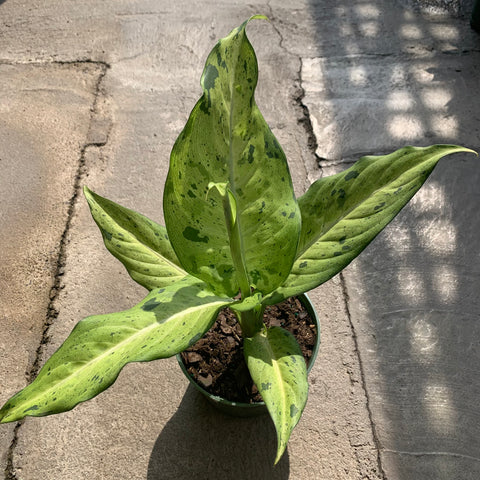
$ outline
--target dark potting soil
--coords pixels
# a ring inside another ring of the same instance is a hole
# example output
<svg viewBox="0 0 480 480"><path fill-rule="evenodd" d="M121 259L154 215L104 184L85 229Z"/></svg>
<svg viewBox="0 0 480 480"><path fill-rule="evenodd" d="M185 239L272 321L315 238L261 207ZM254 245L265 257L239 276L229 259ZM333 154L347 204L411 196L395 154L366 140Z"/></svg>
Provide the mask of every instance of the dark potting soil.
<svg viewBox="0 0 480 480"><path fill-rule="evenodd" d="M249 373L243 354L243 341L240 327L233 312L227 308L221 310L214 325L197 343L181 354L188 372L196 381L201 386L210 393L235 402L250 403L263 401ZM312 355L317 335L316 327L313 320L305 308L296 297L292 297L277 305L266 307L264 315L264 321L267 326L280 326L291 332L296 338L301 348L303 356L308 364Z"/></svg>

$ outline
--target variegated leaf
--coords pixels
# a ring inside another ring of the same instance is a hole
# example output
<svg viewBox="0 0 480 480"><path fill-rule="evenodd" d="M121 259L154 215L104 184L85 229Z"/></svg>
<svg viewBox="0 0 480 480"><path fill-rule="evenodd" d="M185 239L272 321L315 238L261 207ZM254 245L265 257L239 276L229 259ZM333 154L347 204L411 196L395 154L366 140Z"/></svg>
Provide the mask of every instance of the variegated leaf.
<svg viewBox="0 0 480 480"><path fill-rule="evenodd" d="M277 303L288 297L308 291L323 283L339 272L354 259L397 214L401 210L424 183L440 159L446 155L459 152L476 153L463 147L449 145L438 145L423 148L415 147L405 147L389 155L364 157L344 172L317 180L299 200L302 217L302 231L297 256L290 275L280 288L263 301L267 304Z"/></svg>
<svg viewBox="0 0 480 480"><path fill-rule="evenodd" d="M138 213L103 197L84 187L84 193L89 205L91 213L101 232L107 249L118 259L122 262L131 276L135 281L149 290L173 284L187 275L180 265L179 261L170 243L166 228Z"/></svg>
<svg viewBox="0 0 480 480"><path fill-rule="evenodd" d="M307 368L300 348L294 336L286 330L280 327L271 327L258 333L253 337L244 339L244 352L248 368L254 381L264 400L276 428L278 444L275 464L279 461L287 445L288 440L293 429L299 420L306 404L308 393Z"/></svg>
<svg viewBox="0 0 480 480"><path fill-rule="evenodd" d="M270 292L282 283L289 273L295 255L300 229L300 217L285 156L254 101L254 93L258 76L256 56L245 32L247 21L218 42L208 57L201 81L204 94L194 108L186 125L176 142L171 155L169 172L165 188L164 209L167 229L173 246L185 270L207 282L217 291L233 295L238 292L243 272L248 276L247 283L264 293ZM232 195L236 217L231 223L238 229L238 235L231 243L220 189L210 189L213 183ZM242 265L237 265L240 257Z"/></svg>
<svg viewBox="0 0 480 480"><path fill-rule="evenodd" d="M141 302L133 308L122 312L88 317L78 323L62 346L54 353L31 384L11 398L0 410L0 423L16 421L26 416L42 416L66 411L102 392L114 382L121 370L127 363L149 361L174 355L196 342L212 325L219 309L232 303L232 299L217 296L208 291L204 282L188 276L174 284L161 289L155 289Z"/></svg>

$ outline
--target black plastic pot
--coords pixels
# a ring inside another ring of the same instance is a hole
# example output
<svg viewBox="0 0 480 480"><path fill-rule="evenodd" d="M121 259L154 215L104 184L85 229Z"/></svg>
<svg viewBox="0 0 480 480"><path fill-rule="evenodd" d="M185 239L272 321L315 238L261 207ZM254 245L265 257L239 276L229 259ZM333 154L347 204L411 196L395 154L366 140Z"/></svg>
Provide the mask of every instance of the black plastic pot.
<svg viewBox="0 0 480 480"><path fill-rule="evenodd" d="M230 401L220 397L211 394L201 387L187 371L180 354L179 353L176 357L183 372L190 382L199 392L205 396L210 403L214 405L216 409L228 415L240 417L250 417L262 415L268 413L265 403L261 402L250 404ZM307 370L309 373L317 357L320 344L320 323L316 312L310 300L306 294L302 294L297 297L313 320L317 330L317 338Z"/></svg>

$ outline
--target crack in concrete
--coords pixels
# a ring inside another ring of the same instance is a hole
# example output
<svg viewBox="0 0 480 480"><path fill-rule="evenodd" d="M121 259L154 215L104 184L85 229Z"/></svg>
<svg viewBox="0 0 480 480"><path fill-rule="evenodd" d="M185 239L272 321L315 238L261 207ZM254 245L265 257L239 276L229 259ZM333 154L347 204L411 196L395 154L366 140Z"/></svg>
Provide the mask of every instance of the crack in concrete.
<svg viewBox="0 0 480 480"><path fill-rule="evenodd" d="M50 327L58 317L59 312L55 306L55 302L64 286L61 281L66 263L66 250L68 243L68 237L81 189L81 181L85 174L86 152L91 147L102 147L107 144L111 128L111 123L102 141L88 141L81 148L76 173L74 179L72 191L67 212L67 218L64 229L60 238L59 247L53 284L51 288L41 339L36 351L34 361L27 375L27 380L30 384L37 376L42 364L45 349L50 341L49 331ZM40 65L50 64L65 64L72 65L90 63L100 67L100 72L95 85L87 135L87 140L91 137L91 131L99 112L98 104L100 97L105 95L102 85L110 65L104 62L98 62L91 60L81 61L75 60L73 61L64 61L44 62ZM18 441L20 428L24 424L24 419L16 423L13 433L13 437L7 453L6 467L4 472L6 480L17 480L14 463L14 454Z"/></svg>
<svg viewBox="0 0 480 480"><path fill-rule="evenodd" d="M437 50L433 47L416 46L406 47L411 51L383 52L384 53L373 52L353 53L342 55L317 55L306 57L311 60L315 59L324 60L331 62L338 62L351 60L378 59L391 58L400 60L416 60L441 58L443 56L453 56L462 57L480 53L480 49L473 48L460 50L461 49L447 50Z"/></svg>
<svg viewBox="0 0 480 480"><path fill-rule="evenodd" d="M352 154L349 154L344 157L340 159L333 159L321 158L320 168L325 168L341 166L349 167L355 163L361 158L365 156L381 156L391 154L394 149L390 150L381 150L362 152L356 152Z"/></svg>
<svg viewBox="0 0 480 480"><path fill-rule="evenodd" d="M68 243L67 239L81 187L81 180L84 176L85 162L85 156L86 152L89 147L100 147L105 146L108 140L108 134L104 141L96 142L87 142L81 147L78 164L73 186L73 192L69 202L66 224L60 240L60 245L53 285L50 292L50 301L47 310L46 320L42 337L42 341L36 353L36 357L29 374L29 381L33 381L39 370L44 346L49 342L48 334L48 330L50 326L57 317L59 312L55 308L54 304L62 287L61 281L64 271L66 257L65 250ZM102 91L101 86L109 66L103 63L98 63L101 67L101 71L98 76L94 91L94 97L91 112L87 140L90 136L92 127L98 114L98 101ZM56 62L61 63L75 64L79 62Z"/></svg>
<svg viewBox="0 0 480 480"><path fill-rule="evenodd" d="M429 456L444 456L456 458L460 458L470 460L472 460L476 462L480 462L480 458L464 454L452 452L435 451L431 452L416 452L404 451L396 450L384 449L383 452L396 454L401 455L418 457Z"/></svg>
<svg viewBox="0 0 480 480"><path fill-rule="evenodd" d="M14 428L12 441L10 445L7 453L6 466L4 471L5 477L4 475L5 480L18 480L15 472L14 471L14 463L13 458L14 452L18 442L18 434L19 430L23 423L23 419L22 421L17 422Z"/></svg>
<svg viewBox="0 0 480 480"><path fill-rule="evenodd" d="M5 59L0 58L0 65L21 66L38 66L61 65L78 65L89 64L99 66L108 70L111 66L108 62L101 60L97 60L86 58L82 58L71 60L58 60L54 59L48 60L24 60L24 61Z"/></svg>
<svg viewBox="0 0 480 480"><path fill-rule="evenodd" d="M279 44L280 47L285 53L289 55L293 55L284 45L284 38L282 33L275 23L275 21L279 21L278 20L274 13L274 9L272 8L270 0L269 0L266 5L269 12L267 16L270 21L270 23L280 39Z"/></svg>
<svg viewBox="0 0 480 480"><path fill-rule="evenodd" d="M296 107L301 113L297 119L297 121L303 128L307 136L307 147L313 157L317 167L323 176L323 167L322 162L327 160L317 155L318 143L314 130L309 109L304 100L306 94L303 84L302 74L303 64L302 56L298 56L299 66L296 80L297 90L293 98L294 103ZM377 469L379 478L383 480L387 480L382 464L380 452L380 442L376 432L365 383L364 370L359 351L358 344L349 309L349 301L348 294L343 276L340 275L342 289L345 305L346 312L348 317L354 343L355 352L359 363L361 388L362 388L365 396L367 409L374 445L377 455ZM284 39L280 31L275 24L273 12L269 2L267 3L270 13L269 18L271 19L273 27L280 39L279 46L283 50L289 55L294 55L283 44ZM309 171L305 164L306 176L306 187L310 187ZM357 456L357 460L359 472L363 475L363 470L360 458ZM356 450L367 445L363 444L354 445L352 442L352 448ZM353 383L359 382L350 376L350 381Z"/></svg>
<svg viewBox="0 0 480 480"><path fill-rule="evenodd" d="M371 427L371 431L375 448L377 452L377 464L379 475L382 480L388 480L382 465L381 452L381 443L377 433L371 408L370 401L365 381L365 373L363 364L359 349L358 342L349 307L349 297L345 280L344 274L340 272L339 276L345 305L346 314L349 322L353 340L354 342L354 346L359 365L361 380L361 386L363 390L366 401L366 406Z"/></svg>
<svg viewBox="0 0 480 480"><path fill-rule="evenodd" d="M302 117L298 119L298 123L304 128L307 136L307 146L314 158L318 167L323 173L321 164L322 158L317 154L318 146L318 142L314 131L308 106L303 102L306 94L303 84L302 76L303 64L303 59L299 57L300 63L300 67L298 73L298 83L299 87L298 94L294 100L303 113Z"/></svg>
<svg viewBox="0 0 480 480"><path fill-rule="evenodd" d="M317 153L319 144L313 128L310 112L308 106L304 101L306 95L306 91L303 87L302 73L303 65L305 60L315 60L315 59L341 62L358 59L365 59L386 58L391 57L405 60L415 58L415 54L411 52L389 52L385 53L369 53L353 54L338 56L326 56L318 55L306 57L300 57L300 69L298 73L298 81L299 85L298 94L294 100L303 111L303 115L299 122L304 128L307 134L307 144L317 163L323 177L325 169L333 167L344 166L347 168L364 156L374 155L379 156L390 154L395 149L387 150L379 150L373 151L348 153L345 157L339 158L330 158L322 157ZM429 54L428 59L445 56L455 56L460 57L478 53L479 51L475 49L456 51L435 51L434 56ZM418 58L425 59L426 55L418 55ZM277 28L274 26L275 30L281 35Z"/></svg>
<svg viewBox="0 0 480 480"><path fill-rule="evenodd" d="M303 101L306 93L303 87L302 75L303 63L302 57L290 52L284 44L284 38L281 31L277 26L275 22L276 18L272 7L268 1L267 6L269 12L268 17L273 28L279 37L279 47L288 55L296 58L299 65L294 82L295 89L292 98L295 109L299 112L297 118L297 123L302 126L306 134L306 142L307 148L313 158L313 163L320 167L320 158L317 154L318 144L316 136L315 136L308 107ZM310 178L310 171L306 164L304 164L305 172L305 188L308 189L312 182ZM300 150L302 148L299 144Z"/></svg>

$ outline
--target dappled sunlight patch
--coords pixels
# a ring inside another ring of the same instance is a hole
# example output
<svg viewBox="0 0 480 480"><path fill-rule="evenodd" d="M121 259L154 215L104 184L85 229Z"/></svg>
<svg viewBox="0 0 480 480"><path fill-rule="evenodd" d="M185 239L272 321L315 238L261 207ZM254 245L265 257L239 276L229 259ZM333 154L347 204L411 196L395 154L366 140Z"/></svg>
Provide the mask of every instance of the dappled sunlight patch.
<svg viewBox="0 0 480 480"><path fill-rule="evenodd" d="M429 65L424 65L423 68L411 68L411 72L412 78L419 86L423 85L427 85L430 87L434 79L434 75L431 71L431 68L435 68L437 64L433 64Z"/></svg>
<svg viewBox="0 0 480 480"><path fill-rule="evenodd" d="M459 132L459 122L455 116L447 116L440 114L434 114L431 118L431 125L433 130L444 137L449 138L457 137Z"/></svg>
<svg viewBox="0 0 480 480"><path fill-rule="evenodd" d="M395 253L403 257L411 250L413 241L413 234L411 229L408 225L400 223L401 222L397 221L397 225L394 233L390 232L391 233L385 232L383 237L389 249L395 249Z"/></svg>
<svg viewBox="0 0 480 480"><path fill-rule="evenodd" d="M464 329L469 329L471 302L476 309L475 285L478 275L471 272L477 254L470 252L478 229L474 208L476 197L475 183L478 159L473 167L457 155L451 166L439 165L443 172L433 176L413 198L407 211L396 218L394 228L378 237L379 255L373 247L365 252L365 257L352 263L344 277L348 291L352 318L368 371L366 377L379 440L384 447L417 453L424 450L433 456L465 438L458 432L474 433L467 424L472 418L470 388L477 378L464 372L475 367L475 338L464 337ZM318 125L315 129L319 155L327 159L321 166L337 163L339 169L358 155L383 149L387 152L391 144L422 145L433 140L442 144L462 142L476 145L472 122L477 106L474 78L479 63L470 54L468 25L452 18L430 18L411 10L399 8L394 17L381 8L379 16L368 11L369 5L363 2L343 2L333 10L341 33L339 40L334 43L321 31L324 48L332 57L323 61L321 98L306 87L306 105ZM471 453L477 443L457 445L450 451ZM325 121L319 104L336 113ZM389 463L413 463L405 456ZM374 41L370 35L378 26L379 31ZM464 371L454 370L458 364Z"/></svg>
<svg viewBox="0 0 480 480"><path fill-rule="evenodd" d="M414 139L418 140L424 137L425 132L422 121L418 116L411 114L397 114L392 116L387 125L388 131L394 140L411 141Z"/></svg>
<svg viewBox="0 0 480 480"><path fill-rule="evenodd" d="M438 214L445 213L445 209L447 202L447 195L445 191L445 188L441 183L431 180L425 184L422 189L418 191L416 195L412 199L410 203L411 208L420 214L426 212Z"/></svg>
<svg viewBox="0 0 480 480"><path fill-rule="evenodd" d="M352 67L350 70L350 82L355 85L358 86L365 86L367 83L368 79L368 75L364 66L360 65L359 65Z"/></svg>
<svg viewBox="0 0 480 480"><path fill-rule="evenodd" d="M447 25L444 23L436 25L430 25L429 30L430 34L437 40L450 41L454 41L459 40L460 35L458 30L455 26L451 25Z"/></svg>
<svg viewBox="0 0 480 480"><path fill-rule="evenodd" d="M424 277L415 267L407 267L399 270L397 278L398 292L401 295L408 298L410 305L422 303L426 293Z"/></svg>
<svg viewBox="0 0 480 480"><path fill-rule="evenodd" d="M453 98L452 92L445 88L439 87L432 88L428 88L423 90L420 95L422 100L423 105L428 108L434 110L446 109L449 103Z"/></svg>
<svg viewBox="0 0 480 480"><path fill-rule="evenodd" d="M380 15L380 9L376 6L370 3L366 3L362 4L358 4L353 7L355 12L358 16L363 18L366 19L377 19Z"/></svg>
<svg viewBox="0 0 480 480"><path fill-rule="evenodd" d="M397 90L390 93L389 92L386 102L387 107L392 111L407 111L413 109L415 106L415 101L412 94L406 90Z"/></svg>
<svg viewBox="0 0 480 480"><path fill-rule="evenodd" d="M429 253L442 256L447 256L455 253L457 245L457 227L451 222L444 218L437 218L430 220L423 220L418 222L417 230L421 248L426 250Z"/></svg>
<svg viewBox="0 0 480 480"><path fill-rule="evenodd" d="M452 304L457 299L460 280L457 271L453 266L444 264L445 265L437 265L433 266L432 281L434 289L437 292L439 301L445 304Z"/></svg>
<svg viewBox="0 0 480 480"><path fill-rule="evenodd" d="M424 361L426 356L437 355L440 349L438 334L438 329L428 318L419 318L408 325L410 346L410 353L416 360Z"/></svg>
<svg viewBox="0 0 480 480"><path fill-rule="evenodd" d="M405 24L400 26L399 32L400 36L408 40L418 40L424 37L422 30L416 25L414 24Z"/></svg>
<svg viewBox="0 0 480 480"><path fill-rule="evenodd" d="M359 29L364 36L366 37L370 37L372 38L377 36L379 32L379 24L376 22L372 21L368 21L363 23L359 25Z"/></svg>
<svg viewBox="0 0 480 480"><path fill-rule="evenodd" d="M451 387L447 386L445 381L439 373L435 376L425 380L425 384L423 387L423 396L422 400L425 413L429 419L429 428L436 431L437 434L448 436L454 431L458 424L458 415L452 397Z"/></svg>

